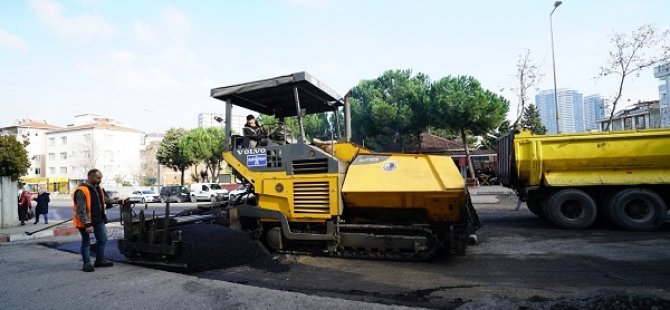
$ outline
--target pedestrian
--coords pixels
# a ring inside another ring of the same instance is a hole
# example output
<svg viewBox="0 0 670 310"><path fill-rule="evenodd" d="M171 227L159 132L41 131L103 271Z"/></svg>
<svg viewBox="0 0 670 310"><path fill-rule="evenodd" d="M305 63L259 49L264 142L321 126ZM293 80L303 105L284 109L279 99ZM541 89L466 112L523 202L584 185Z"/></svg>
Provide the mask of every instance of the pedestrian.
<svg viewBox="0 0 670 310"><path fill-rule="evenodd" d="M73 196L74 200L73 220L75 227L78 228L82 238L81 251L83 262L82 270L86 272L91 272L95 271L95 267L110 267L114 264L104 258L107 235L105 224L107 223L106 212L106 202L104 189L100 185L103 176L99 169L93 169L87 172L87 180L78 186ZM96 240L96 259L93 266L90 261L90 233L94 233Z"/></svg>
<svg viewBox="0 0 670 310"><path fill-rule="evenodd" d="M38 196L33 200L36 200L37 204L35 210L35 220L34 224L35 224L39 223L39 219L40 215L44 215L44 223L48 225L48 207L50 200L49 193L45 190L40 190Z"/></svg>
<svg viewBox="0 0 670 310"><path fill-rule="evenodd" d="M31 201L30 197L31 195L27 190L23 189L20 195L18 205L18 210L19 218L21 225L25 225L25 222L29 220L28 212L31 208Z"/></svg>

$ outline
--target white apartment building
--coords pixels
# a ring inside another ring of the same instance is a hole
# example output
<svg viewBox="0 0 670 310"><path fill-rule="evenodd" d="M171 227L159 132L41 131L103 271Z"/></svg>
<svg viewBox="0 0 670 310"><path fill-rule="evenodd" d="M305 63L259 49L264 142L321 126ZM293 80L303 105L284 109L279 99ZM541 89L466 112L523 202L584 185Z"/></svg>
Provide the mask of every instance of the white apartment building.
<svg viewBox="0 0 670 310"><path fill-rule="evenodd" d="M141 182L140 169L141 164L140 153L144 146L144 132L123 126L109 119L103 118L96 115L85 114L76 117L79 121L64 128L47 132L46 176L50 178L57 178L62 181L58 184L50 184L49 191L66 191L70 192L80 183L86 179L86 173L93 168L100 169L103 174L103 186L137 185ZM94 122L82 125L83 119Z"/></svg>
<svg viewBox="0 0 670 310"><path fill-rule="evenodd" d="M46 168L46 135L49 131L61 129L61 127L49 124L45 121L31 120L19 120L15 125L0 128L0 135L11 135L16 137L19 142L29 142L26 148L31 166L27 174L21 178L21 182L26 183L31 186L30 190L37 191L37 184L47 185L45 166Z"/></svg>

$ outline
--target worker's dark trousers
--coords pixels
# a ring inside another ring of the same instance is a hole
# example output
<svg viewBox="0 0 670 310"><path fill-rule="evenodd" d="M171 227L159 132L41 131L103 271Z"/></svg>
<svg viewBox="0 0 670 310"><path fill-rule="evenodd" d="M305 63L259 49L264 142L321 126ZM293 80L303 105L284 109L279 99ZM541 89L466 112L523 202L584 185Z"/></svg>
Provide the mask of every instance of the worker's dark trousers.
<svg viewBox="0 0 670 310"><path fill-rule="evenodd" d="M102 223L93 224L95 238L96 240L96 261L100 261L104 260L105 247L107 240L107 234L105 224L101 222ZM79 228L80 233L82 237L81 252L84 265L85 264L90 262L90 235L86 232L85 228Z"/></svg>

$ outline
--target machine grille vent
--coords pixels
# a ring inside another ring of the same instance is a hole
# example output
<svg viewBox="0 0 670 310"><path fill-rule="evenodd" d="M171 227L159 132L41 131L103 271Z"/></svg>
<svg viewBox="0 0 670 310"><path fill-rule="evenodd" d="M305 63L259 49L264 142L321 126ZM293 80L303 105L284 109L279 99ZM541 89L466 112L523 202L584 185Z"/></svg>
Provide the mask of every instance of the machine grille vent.
<svg viewBox="0 0 670 310"><path fill-rule="evenodd" d="M330 212L329 203L329 182L302 182L298 183L294 183L294 213L314 213L327 214Z"/></svg>
<svg viewBox="0 0 670 310"><path fill-rule="evenodd" d="M328 173L328 162L326 158L322 158L320 159L294 160L292 163L293 173L296 174L321 173Z"/></svg>

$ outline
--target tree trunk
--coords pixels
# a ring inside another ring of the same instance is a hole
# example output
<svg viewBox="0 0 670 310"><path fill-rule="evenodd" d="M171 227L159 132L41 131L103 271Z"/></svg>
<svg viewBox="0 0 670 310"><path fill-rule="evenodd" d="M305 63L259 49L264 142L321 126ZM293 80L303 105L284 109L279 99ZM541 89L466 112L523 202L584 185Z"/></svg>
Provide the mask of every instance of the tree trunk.
<svg viewBox="0 0 670 310"><path fill-rule="evenodd" d="M468 171L470 175L471 178L475 180L477 186L479 186L479 182L475 176L474 170L471 158L469 152L468 144L467 141L467 137L464 129L461 129L461 135L463 142L465 153L467 163L468 167Z"/></svg>
<svg viewBox="0 0 670 310"><path fill-rule="evenodd" d="M621 78L619 88L619 90L616 97L613 102L612 110L610 114L609 121L608 119L607 125L604 131L610 131L611 127L612 120L615 112L616 106L621 97L622 93L623 84L626 76L625 72Z"/></svg>
<svg viewBox="0 0 670 310"><path fill-rule="evenodd" d="M180 182L181 180L181 186L185 185L184 184L184 178L185 168L181 168L179 169L181 173L181 177Z"/></svg>

